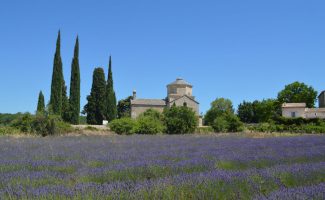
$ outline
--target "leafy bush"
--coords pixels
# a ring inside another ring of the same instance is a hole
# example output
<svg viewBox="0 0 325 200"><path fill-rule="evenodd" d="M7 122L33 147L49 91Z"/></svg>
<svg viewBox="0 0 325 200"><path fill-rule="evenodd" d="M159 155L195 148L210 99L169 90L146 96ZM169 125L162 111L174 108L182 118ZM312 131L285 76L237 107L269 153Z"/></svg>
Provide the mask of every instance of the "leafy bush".
<svg viewBox="0 0 325 200"><path fill-rule="evenodd" d="M205 126L201 127L197 127L195 131L195 133L204 134L209 133L213 133L214 131L214 129L210 126Z"/></svg>
<svg viewBox="0 0 325 200"><path fill-rule="evenodd" d="M162 122L157 117L153 116L142 116L137 119L135 129L135 133L142 134L152 134L163 133L165 129L165 128Z"/></svg>
<svg viewBox="0 0 325 200"><path fill-rule="evenodd" d="M164 121L166 128L166 132L169 134L176 134L193 133L195 130L198 124L198 119L195 112L190 108L184 106L180 107L172 106L171 108L167 109L165 109L163 113L164 117Z"/></svg>
<svg viewBox="0 0 325 200"><path fill-rule="evenodd" d="M61 117L52 115L52 116L43 115L39 115L33 116L29 114L26 114L20 118L15 120L11 125L11 127L12 127L21 131L21 132L28 133L32 133L42 135L44 136L49 135L61 134L71 132L73 131L73 128L68 124L62 121Z"/></svg>
<svg viewBox="0 0 325 200"><path fill-rule="evenodd" d="M262 123L254 125L247 125L247 127L250 131L265 132L271 132L269 133L276 132L282 132L301 133L325 133L325 125L319 124L321 125L316 125L311 123L309 124L289 124L291 125L276 124L273 122L269 122L267 123Z"/></svg>
<svg viewBox="0 0 325 200"><path fill-rule="evenodd" d="M158 111L154 109L149 109L147 110L138 117L140 117L145 116L143 117L148 117L158 120L162 121L163 119L163 114Z"/></svg>
<svg viewBox="0 0 325 200"><path fill-rule="evenodd" d="M215 132L227 132L228 130L228 123L225 117L223 116L219 116L213 121L212 128L213 128Z"/></svg>
<svg viewBox="0 0 325 200"><path fill-rule="evenodd" d="M110 122L109 124L110 130L111 130L118 134L124 134L129 135L134 133L134 130L136 125L136 121L130 118L123 118L119 119L116 119Z"/></svg>
<svg viewBox="0 0 325 200"><path fill-rule="evenodd" d="M24 115L23 113L9 114L3 113L5 114L0 114L0 125L5 126L12 124L12 122L20 118Z"/></svg>
<svg viewBox="0 0 325 200"><path fill-rule="evenodd" d="M16 134L20 134L21 132L20 130L9 126L0 126L0 135L7 135Z"/></svg>
<svg viewBox="0 0 325 200"><path fill-rule="evenodd" d="M222 115L218 116L217 116L212 125L212 129L213 128L215 132L236 132L243 131L243 125L242 123L237 116L231 113L223 113Z"/></svg>

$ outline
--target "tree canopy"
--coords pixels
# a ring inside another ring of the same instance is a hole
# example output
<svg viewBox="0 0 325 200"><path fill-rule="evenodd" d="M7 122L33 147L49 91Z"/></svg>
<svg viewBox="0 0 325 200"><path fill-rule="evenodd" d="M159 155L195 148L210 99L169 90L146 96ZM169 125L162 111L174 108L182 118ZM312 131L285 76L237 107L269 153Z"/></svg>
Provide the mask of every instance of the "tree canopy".
<svg viewBox="0 0 325 200"><path fill-rule="evenodd" d="M217 98L211 103L211 107L207 112L204 118L205 124L209 125L213 125L212 124L216 118L226 112L227 113L234 113L233 105L230 99L222 98Z"/></svg>
<svg viewBox="0 0 325 200"><path fill-rule="evenodd" d="M306 106L311 108L315 106L316 99L317 97L317 93L312 86L309 86L301 82L295 82L285 86L285 88L278 93L278 100L281 104L284 103L306 103Z"/></svg>

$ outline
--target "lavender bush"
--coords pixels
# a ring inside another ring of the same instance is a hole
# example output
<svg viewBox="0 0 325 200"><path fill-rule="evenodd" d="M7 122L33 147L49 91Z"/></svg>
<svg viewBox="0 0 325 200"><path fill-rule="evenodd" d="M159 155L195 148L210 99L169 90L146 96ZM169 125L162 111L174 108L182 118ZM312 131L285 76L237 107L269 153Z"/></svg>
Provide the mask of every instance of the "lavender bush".
<svg viewBox="0 0 325 200"><path fill-rule="evenodd" d="M219 137L208 135L159 135L153 136L145 135L117 136L74 136L38 138L20 138L0 137L0 199L169 199L325 199L325 136L308 136L269 138L258 139L239 137Z"/></svg>

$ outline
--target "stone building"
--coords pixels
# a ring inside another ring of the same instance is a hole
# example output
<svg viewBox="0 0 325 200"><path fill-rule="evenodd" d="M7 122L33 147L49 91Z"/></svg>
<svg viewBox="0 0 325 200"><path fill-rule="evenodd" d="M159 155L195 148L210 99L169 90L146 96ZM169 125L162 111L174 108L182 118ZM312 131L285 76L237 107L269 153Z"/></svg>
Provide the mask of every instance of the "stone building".
<svg viewBox="0 0 325 200"><path fill-rule="evenodd" d="M186 106L193 109L199 117L199 102L195 101L195 96L193 96L192 91L193 86L184 80L184 79L178 78L175 81L167 85L167 97L163 99L137 99L135 90L133 93L133 100L131 100L131 118L137 118L140 114L144 112L148 109L154 109L160 112L162 112L165 107L170 107L174 104L177 106Z"/></svg>
<svg viewBox="0 0 325 200"><path fill-rule="evenodd" d="M300 117L309 119L314 118L318 118L325 119L325 105L324 96L325 91L324 91L318 96L319 108L308 108L306 107L306 103L286 103L282 104L282 116L285 117L289 118Z"/></svg>
<svg viewBox="0 0 325 200"><path fill-rule="evenodd" d="M319 94L318 98L319 106L319 108L325 108L325 91L323 91Z"/></svg>

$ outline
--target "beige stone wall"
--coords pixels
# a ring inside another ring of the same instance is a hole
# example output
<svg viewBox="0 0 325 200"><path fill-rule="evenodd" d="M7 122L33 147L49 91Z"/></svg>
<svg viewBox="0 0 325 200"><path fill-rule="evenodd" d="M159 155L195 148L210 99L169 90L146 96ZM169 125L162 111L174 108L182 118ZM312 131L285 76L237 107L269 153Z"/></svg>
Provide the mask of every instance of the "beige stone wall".
<svg viewBox="0 0 325 200"><path fill-rule="evenodd" d="M152 109L154 109L160 112L164 112L163 111L165 107L166 106L158 106L142 105L132 105L131 108L131 118L135 119L136 118L142 113L143 113L147 110L151 108Z"/></svg>
<svg viewBox="0 0 325 200"><path fill-rule="evenodd" d="M309 119L314 118L318 118L325 119L325 112L318 112L316 111L312 112L308 111L310 112L306 112L305 117Z"/></svg>
<svg viewBox="0 0 325 200"><path fill-rule="evenodd" d="M186 103L187 107L191 108L195 111L198 116L199 114L199 108L198 104L194 101L185 96L182 96L184 97L178 99L171 103L173 104L169 105L172 106L174 103L175 101L175 105L178 106L183 106L185 102Z"/></svg>
<svg viewBox="0 0 325 200"><path fill-rule="evenodd" d="M171 94L175 94L179 96L188 95L188 96L192 96L192 88L188 86L176 85L171 85L167 87L167 95L169 96Z"/></svg>
<svg viewBox="0 0 325 200"><path fill-rule="evenodd" d="M301 117L305 118L305 108L282 108L282 116L284 117L291 118L291 113L294 112L295 112L295 116L297 117Z"/></svg>

